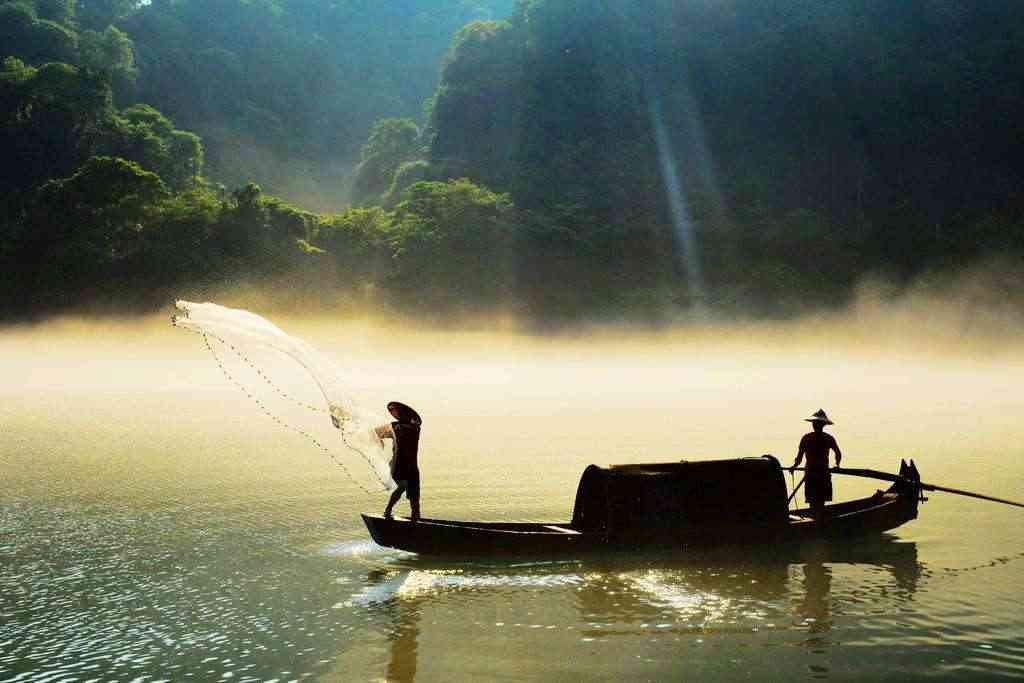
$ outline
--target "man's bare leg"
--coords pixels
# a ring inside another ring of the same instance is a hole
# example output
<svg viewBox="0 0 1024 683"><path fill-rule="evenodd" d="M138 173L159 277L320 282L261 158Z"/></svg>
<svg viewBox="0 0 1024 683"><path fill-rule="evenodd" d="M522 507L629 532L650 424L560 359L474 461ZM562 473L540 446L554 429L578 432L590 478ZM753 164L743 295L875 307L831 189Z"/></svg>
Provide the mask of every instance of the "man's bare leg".
<svg viewBox="0 0 1024 683"><path fill-rule="evenodd" d="M405 486L402 484L398 484L395 491L391 495L385 510L384 515L384 519L392 519L392 510L394 506L405 492Z"/></svg>

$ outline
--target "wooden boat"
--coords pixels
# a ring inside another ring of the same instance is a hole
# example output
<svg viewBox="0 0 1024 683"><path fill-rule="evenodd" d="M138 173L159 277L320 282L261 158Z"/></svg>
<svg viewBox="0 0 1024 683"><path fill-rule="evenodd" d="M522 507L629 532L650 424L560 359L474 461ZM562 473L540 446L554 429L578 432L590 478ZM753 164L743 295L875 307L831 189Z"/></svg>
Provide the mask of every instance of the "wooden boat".
<svg viewBox="0 0 1024 683"><path fill-rule="evenodd" d="M774 457L766 456L729 460L612 466L604 468L592 465L585 469L578 486L572 521L544 523L477 522L422 518L418 523L402 518L387 519L367 514L361 515L374 541L379 545L426 555L506 556L511 555L562 556L605 551L674 550L730 544L768 544L798 542L812 538L876 534L896 528L917 517L919 501L924 500L916 466L902 462L899 475L887 475L893 482L889 488L865 498L826 506L823 518L813 519L808 509L789 510L783 468Z"/></svg>

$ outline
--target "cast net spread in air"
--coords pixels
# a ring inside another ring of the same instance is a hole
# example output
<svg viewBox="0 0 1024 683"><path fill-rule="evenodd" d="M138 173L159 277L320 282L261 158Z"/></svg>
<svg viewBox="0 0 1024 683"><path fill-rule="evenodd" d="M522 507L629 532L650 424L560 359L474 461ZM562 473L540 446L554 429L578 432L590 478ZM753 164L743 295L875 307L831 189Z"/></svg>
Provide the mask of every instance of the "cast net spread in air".
<svg viewBox="0 0 1024 683"><path fill-rule="evenodd" d="M283 427L304 436L316 447L334 460L355 484L368 493L374 488L388 490L394 486L388 467L389 456L374 433L374 428L387 420L385 416L377 415L360 407L341 379L338 369L326 358L302 339L288 334L263 317L250 312L209 303L196 303L179 300L174 303L179 313L171 317L173 326L201 335L205 345L226 377L256 403L261 411ZM299 399L283 387L290 383L276 376L258 358L268 353L290 362L286 367L308 374L323 399ZM270 395L305 413L316 414L319 419L329 419L340 432L339 443L330 445L303 426L309 419L296 420L285 417L271 405ZM245 369L248 382L236 368ZM368 476L357 476L368 469Z"/></svg>

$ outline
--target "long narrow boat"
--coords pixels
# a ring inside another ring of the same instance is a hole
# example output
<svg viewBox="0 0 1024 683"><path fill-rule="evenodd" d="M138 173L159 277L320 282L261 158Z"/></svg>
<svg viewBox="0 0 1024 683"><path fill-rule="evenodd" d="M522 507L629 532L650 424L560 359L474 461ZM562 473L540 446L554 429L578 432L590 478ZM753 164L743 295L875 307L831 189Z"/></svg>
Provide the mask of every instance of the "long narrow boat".
<svg viewBox="0 0 1024 683"><path fill-rule="evenodd" d="M561 556L602 551L673 550L729 544L764 544L797 542L820 537L845 537L886 532L916 518L922 497L919 473L913 463L901 462L899 474L891 475L892 485L865 498L826 506L823 518L813 519L808 509L789 510L785 480L779 461L769 455L758 458L599 467L591 464L584 472L578 485L572 521L544 523L475 522L423 518L417 522L401 518L388 519L365 514L361 515L374 541L379 545L426 555L522 555Z"/></svg>

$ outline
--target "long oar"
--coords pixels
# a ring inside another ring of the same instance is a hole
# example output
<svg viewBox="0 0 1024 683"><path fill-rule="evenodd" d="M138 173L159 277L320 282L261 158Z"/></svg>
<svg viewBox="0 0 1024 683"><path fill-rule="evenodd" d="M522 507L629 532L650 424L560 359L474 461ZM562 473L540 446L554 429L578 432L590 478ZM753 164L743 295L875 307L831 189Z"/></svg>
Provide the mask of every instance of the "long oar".
<svg viewBox="0 0 1024 683"><path fill-rule="evenodd" d="M916 482L898 475L874 470L866 469L832 468L832 473L878 479L893 482L903 481L917 485L927 491L940 491L1024 508L1024 503L1017 502L977 493L920 482ZM806 471L806 468L794 468L800 471Z"/></svg>

